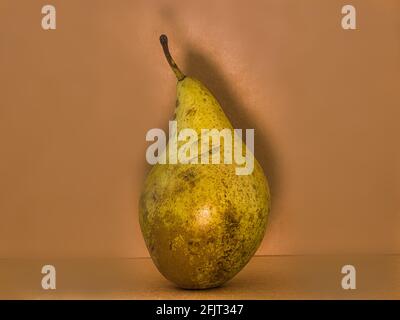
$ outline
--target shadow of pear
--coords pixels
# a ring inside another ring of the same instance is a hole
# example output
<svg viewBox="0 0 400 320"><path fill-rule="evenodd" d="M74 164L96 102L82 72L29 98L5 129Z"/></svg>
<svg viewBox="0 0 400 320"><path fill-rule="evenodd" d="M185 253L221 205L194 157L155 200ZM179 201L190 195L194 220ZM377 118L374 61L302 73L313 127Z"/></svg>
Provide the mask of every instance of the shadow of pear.
<svg viewBox="0 0 400 320"><path fill-rule="evenodd" d="M279 194L279 187L278 166L272 141L268 139L268 132L267 128L259 128L249 112L246 112L246 106L242 103L242 99L236 94L231 81L226 77L215 62L205 53L193 46L188 45L186 54L184 67L185 73L189 76L199 80L209 89L219 102L228 118L235 129L249 129L253 128L255 130L254 147L254 154L263 169L268 181L272 198L276 198Z"/></svg>

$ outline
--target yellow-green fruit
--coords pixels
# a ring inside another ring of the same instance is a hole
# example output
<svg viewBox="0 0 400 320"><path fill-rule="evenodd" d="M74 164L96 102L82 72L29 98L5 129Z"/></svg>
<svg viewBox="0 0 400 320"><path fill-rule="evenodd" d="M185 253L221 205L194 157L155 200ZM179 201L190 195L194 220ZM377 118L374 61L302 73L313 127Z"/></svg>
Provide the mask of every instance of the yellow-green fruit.
<svg viewBox="0 0 400 320"><path fill-rule="evenodd" d="M140 224L145 241L155 265L164 276L182 288L197 289L216 287L229 280L242 269L254 254L263 238L270 206L270 197L267 181L259 164L255 159L253 172L248 175L236 175L236 164L158 164L154 165L146 180L140 201ZM192 128L198 133L203 129L234 129L217 101L205 86L198 81L183 75L172 59L168 51L166 37L162 35L161 39L168 61L178 77L177 92L177 103L175 114L178 132L185 128ZM223 156L223 144L220 151ZM168 146L166 153L168 158Z"/></svg>

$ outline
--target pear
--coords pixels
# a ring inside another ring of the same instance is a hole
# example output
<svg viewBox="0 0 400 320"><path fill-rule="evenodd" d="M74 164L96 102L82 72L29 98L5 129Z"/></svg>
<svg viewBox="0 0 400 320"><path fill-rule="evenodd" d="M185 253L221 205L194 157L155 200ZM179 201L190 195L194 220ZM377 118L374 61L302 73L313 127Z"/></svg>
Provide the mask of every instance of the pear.
<svg viewBox="0 0 400 320"><path fill-rule="evenodd" d="M255 159L252 174L238 175L234 163L207 164L195 163L178 163L155 164L148 175L140 198L139 215L141 229L152 260L162 275L180 287L188 289L205 289L219 286L232 278L247 264L258 248L264 236L270 205L270 195L267 180L259 163ZM163 34L160 39L167 61L177 77L177 99L175 115L178 131L188 127L200 133L202 129L230 129L233 133L233 128L217 100L205 86L199 81L184 75L173 60L169 51L167 37ZM169 158L169 146L164 151ZM219 151L223 154L224 144Z"/></svg>

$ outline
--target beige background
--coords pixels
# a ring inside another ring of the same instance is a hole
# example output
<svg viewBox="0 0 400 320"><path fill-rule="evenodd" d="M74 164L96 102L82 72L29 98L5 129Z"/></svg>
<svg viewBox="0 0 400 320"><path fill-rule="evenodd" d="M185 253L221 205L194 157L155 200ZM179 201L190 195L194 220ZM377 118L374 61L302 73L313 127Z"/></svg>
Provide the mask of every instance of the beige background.
<svg viewBox="0 0 400 320"><path fill-rule="evenodd" d="M193 1L63 0L42 1L30 0L0 0L0 257L148 256L139 230L137 205L142 183L149 168L145 161L145 133L153 127L165 128L173 112L175 97L175 80L164 59L158 41L159 33L168 33L175 58L186 73L202 80L217 96L236 128L256 128L255 152L270 181L273 205L269 227L259 254L276 255L315 252L357 251L400 252L396 231L400 227L399 206L398 126L400 98L400 2L395 0L351 1L357 10L357 31L345 31L340 27L341 7L349 2L334 0ZM49 2L57 7L57 31L41 30L41 7Z"/></svg>

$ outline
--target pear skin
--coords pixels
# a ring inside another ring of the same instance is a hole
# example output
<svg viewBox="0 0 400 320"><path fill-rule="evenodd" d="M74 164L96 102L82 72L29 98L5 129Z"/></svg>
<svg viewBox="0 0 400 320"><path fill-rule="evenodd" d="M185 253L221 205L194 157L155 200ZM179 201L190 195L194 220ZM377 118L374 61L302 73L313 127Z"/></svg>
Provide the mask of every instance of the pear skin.
<svg viewBox="0 0 400 320"><path fill-rule="evenodd" d="M254 170L249 175L236 175L236 164L181 164L157 164L153 166L146 179L140 200L139 209L140 226L151 257L159 271L168 279L180 287L188 289L205 289L219 286L234 277L248 262L254 254L262 241L265 232L270 205L270 194L267 180L259 163L254 158ZM208 89L198 80L185 76L176 65L169 52L166 38L163 34L160 38L168 62L177 77L177 101L175 115L178 131L185 128L191 128L199 133L203 129L233 130L232 126L218 102ZM224 144L219 152L224 153ZM168 157L168 145L165 151Z"/></svg>

